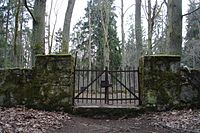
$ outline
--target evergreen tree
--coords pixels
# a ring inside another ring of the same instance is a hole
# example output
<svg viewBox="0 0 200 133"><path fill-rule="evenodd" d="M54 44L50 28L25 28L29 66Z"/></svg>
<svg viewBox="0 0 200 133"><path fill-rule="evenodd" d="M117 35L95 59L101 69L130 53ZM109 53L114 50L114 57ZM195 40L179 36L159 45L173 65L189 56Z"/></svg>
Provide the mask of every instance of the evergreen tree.
<svg viewBox="0 0 200 133"><path fill-rule="evenodd" d="M91 26L91 52L90 52L92 56L92 66L94 66L103 69L103 58L104 32L102 26L101 14L100 13L99 2L98 0L94 0L89 2L90 5L85 9L86 13L82 20L78 22L75 26L73 31L71 40L73 46L72 51L78 51L78 55L82 57L83 62L85 62L85 66L86 68L88 66L87 61L88 57L88 53L89 33L89 25L88 18L89 8L90 6ZM109 15L108 36L109 47L110 55L109 57L110 61L110 68L117 69L118 69L121 63L121 48L119 39L117 36L117 31L116 20L115 20L117 16L114 12L115 8L111 6L112 7ZM114 0L109 0L110 4L112 5Z"/></svg>
<svg viewBox="0 0 200 133"><path fill-rule="evenodd" d="M125 52L124 56L125 56L123 60L123 66L134 67L136 66L137 60L136 61L137 52L135 38L135 34L134 23L133 23L131 24L130 25L128 35L128 39L126 44L125 46L125 50L124 54Z"/></svg>
<svg viewBox="0 0 200 133"><path fill-rule="evenodd" d="M188 13L193 12L193 13L190 14L186 16L187 21L187 25L186 30L187 30L186 37L185 36L186 42L183 50L182 63L183 63L188 66L192 68L199 68L200 66L200 45L199 41L200 37L200 18L199 20L200 14L200 10L197 10L196 9L199 8L200 4L200 0L190 0ZM196 10L194 13L193 11L195 10Z"/></svg>
<svg viewBox="0 0 200 133"><path fill-rule="evenodd" d="M200 10L198 10L193 13L186 16L187 22L187 27L186 31L187 29L186 38L184 38L188 41L193 39L197 40L195 39L200 39L200 31L199 33L200 27L200 18L199 20L200 14ZM200 4L200 0L190 0L189 7L188 13L189 12L191 12L198 8L199 8Z"/></svg>

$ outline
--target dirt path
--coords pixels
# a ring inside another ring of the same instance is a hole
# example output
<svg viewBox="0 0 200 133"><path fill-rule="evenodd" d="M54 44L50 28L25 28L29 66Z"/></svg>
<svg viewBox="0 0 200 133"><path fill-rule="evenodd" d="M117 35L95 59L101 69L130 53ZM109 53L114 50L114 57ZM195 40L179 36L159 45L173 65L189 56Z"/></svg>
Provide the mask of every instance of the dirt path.
<svg viewBox="0 0 200 133"><path fill-rule="evenodd" d="M101 113L97 114L94 109L89 111L85 109L83 110L86 111L81 113L82 116L75 115L71 115L67 113L61 112L51 112L31 109L23 108L6 108L0 107L0 133L175 133L200 133L200 110L196 109L197 110L188 109L190 110L175 110L164 112L150 112L142 113L126 112L126 115L122 109L116 111L116 109L111 111L103 109ZM98 113L101 110L97 109Z"/></svg>
<svg viewBox="0 0 200 133"><path fill-rule="evenodd" d="M173 131L166 128L163 128L159 126L155 126L155 119L149 115L144 115L139 117L133 118L128 118L124 117L117 119L119 120L101 119L97 119L80 117L70 116L71 118L72 119L66 122L65 121L63 128L62 128L58 130L53 130L50 132L63 133L172 133Z"/></svg>

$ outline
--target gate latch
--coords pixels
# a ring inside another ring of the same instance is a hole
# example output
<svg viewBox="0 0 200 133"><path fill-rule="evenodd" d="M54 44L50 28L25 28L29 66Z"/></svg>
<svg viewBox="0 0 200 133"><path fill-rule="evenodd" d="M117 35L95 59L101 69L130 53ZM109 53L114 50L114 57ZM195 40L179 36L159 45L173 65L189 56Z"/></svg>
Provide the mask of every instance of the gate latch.
<svg viewBox="0 0 200 133"><path fill-rule="evenodd" d="M101 81L101 88L110 87L112 87L112 84L109 84L109 81L105 82L107 81Z"/></svg>

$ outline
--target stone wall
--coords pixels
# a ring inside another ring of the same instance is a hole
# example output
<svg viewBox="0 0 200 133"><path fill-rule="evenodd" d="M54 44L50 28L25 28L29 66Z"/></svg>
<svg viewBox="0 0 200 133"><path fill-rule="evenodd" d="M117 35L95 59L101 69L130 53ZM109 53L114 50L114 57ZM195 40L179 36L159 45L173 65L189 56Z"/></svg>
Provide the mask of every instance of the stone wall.
<svg viewBox="0 0 200 133"><path fill-rule="evenodd" d="M181 103L186 104L188 106L200 107L200 70L189 70L187 67L183 68L185 67L181 68L181 88L180 99Z"/></svg>
<svg viewBox="0 0 200 133"><path fill-rule="evenodd" d="M21 105L25 105L31 107L52 110L67 110L72 105L73 89L73 83L74 61L71 55L49 55L45 56L36 56L36 63L34 69L12 69L0 70L0 105L6 106Z"/></svg>
<svg viewBox="0 0 200 133"><path fill-rule="evenodd" d="M73 91L73 84L74 60L72 56L68 55L50 55L46 56L36 56L36 63L34 69L12 69L0 70L0 106L6 106L25 105L29 107L44 109L49 110L66 110L71 109L72 105ZM140 65L139 69L140 73L140 88L142 105L145 107L155 107L159 110L164 110L176 106L183 104L187 106L196 106L200 107L200 70L196 70L180 69L180 56L145 56L140 59Z"/></svg>
<svg viewBox="0 0 200 133"><path fill-rule="evenodd" d="M0 70L0 105L6 105L6 106L18 104L25 104L30 97L32 96L31 93L31 89L33 77L33 70L27 69L8 69L4 70Z"/></svg>
<svg viewBox="0 0 200 133"><path fill-rule="evenodd" d="M146 107L155 107L160 110L162 110L170 107L176 104L178 104L179 99L180 87L180 76L179 72L180 60L180 56L173 56L155 55L153 56L145 56L140 59L140 69L139 67L140 75L140 83L141 95L142 105Z"/></svg>

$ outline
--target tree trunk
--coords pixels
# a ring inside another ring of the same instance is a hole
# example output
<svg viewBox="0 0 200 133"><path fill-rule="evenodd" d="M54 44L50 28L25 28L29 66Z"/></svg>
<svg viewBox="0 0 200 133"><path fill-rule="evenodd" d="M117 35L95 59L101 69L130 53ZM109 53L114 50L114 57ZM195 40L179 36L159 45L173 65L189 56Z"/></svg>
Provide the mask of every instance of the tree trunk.
<svg viewBox="0 0 200 133"><path fill-rule="evenodd" d="M135 25L136 41L136 47L137 51L136 60L136 66L140 65L139 64L139 58L141 57L142 53L142 35L141 20L141 0L136 0L135 9Z"/></svg>
<svg viewBox="0 0 200 133"><path fill-rule="evenodd" d="M92 3L88 2L88 6L89 10L88 16L89 28L89 40L88 44L89 42L88 47L88 66L89 70L90 70L91 70L91 60L92 60L91 55L91 37L92 33L91 20L91 8L90 4ZM89 84L91 81L91 72L92 71L89 71Z"/></svg>
<svg viewBox="0 0 200 133"><path fill-rule="evenodd" d="M14 39L14 65L15 67L19 67L19 56L18 45L19 45L17 41L18 37L19 22L19 18L20 8L21 1L19 0L16 1L16 5L17 9L16 7L15 18L15 24Z"/></svg>
<svg viewBox="0 0 200 133"><path fill-rule="evenodd" d="M124 2L125 1L121 0L121 31L122 43L123 53L124 51L125 39L124 26Z"/></svg>
<svg viewBox="0 0 200 133"><path fill-rule="evenodd" d="M122 45L121 43L122 47L122 64L123 68L126 64L127 63L124 63L126 59L126 58L125 54L126 56L125 51L125 39L124 24L124 14L125 16L124 9L124 0L121 0L121 31Z"/></svg>
<svg viewBox="0 0 200 133"><path fill-rule="evenodd" d="M8 1L8 7L6 15L6 28L5 33L6 31L5 35L5 39L6 43L5 47L4 51L5 49L5 56L4 67L7 67L8 63L7 65L8 59L8 49L7 51L8 45L8 41L9 27L9 20L11 13L10 12L10 8L11 10L10 5L11 1L9 0Z"/></svg>
<svg viewBox="0 0 200 133"><path fill-rule="evenodd" d="M148 55L152 55L152 30L153 32L152 21L153 21L151 17L152 16L151 5L151 0L148 0Z"/></svg>
<svg viewBox="0 0 200 133"><path fill-rule="evenodd" d="M24 45L25 45L23 41L23 24L25 20L24 19L24 11L22 6L20 9L21 11L20 16L21 14L20 24L19 39L18 43L20 44L19 47L19 67L21 68L25 67L24 64Z"/></svg>
<svg viewBox="0 0 200 133"><path fill-rule="evenodd" d="M47 39L48 49L48 54L51 54L51 50L52 46L51 43L52 45L51 38L51 15L53 4L53 0L51 0L51 4L48 16L48 27L47 25L48 29L47 27L48 33L47 37L48 35ZM53 34L52 35L53 37Z"/></svg>
<svg viewBox="0 0 200 133"><path fill-rule="evenodd" d="M62 53L68 53L69 51L69 47L70 31L70 27L71 21L73 10L75 3L76 0L68 0L68 5L67 10L65 14L65 17L63 29L63 33L62 48Z"/></svg>
<svg viewBox="0 0 200 133"><path fill-rule="evenodd" d="M101 14L101 18L102 26L104 34L104 40L103 38L104 45L103 50L104 64L104 68L106 68L106 66L109 70L109 62L110 64L109 56L110 52L109 48L108 35L109 18L109 17L111 9L111 7L109 6L111 6L108 0L103 0L103 2L101 4L101 10L100 8Z"/></svg>
<svg viewBox="0 0 200 133"><path fill-rule="evenodd" d="M33 15L35 15L31 17L35 17L33 19L33 24L32 41L32 65L34 65L35 61L35 55L40 54L45 54L45 16L46 4L46 0L35 0L34 6L34 10Z"/></svg>
<svg viewBox="0 0 200 133"><path fill-rule="evenodd" d="M181 48L182 42L182 0L168 0L168 22L167 39L167 46L168 44L167 53L170 54L181 55L182 47Z"/></svg>

